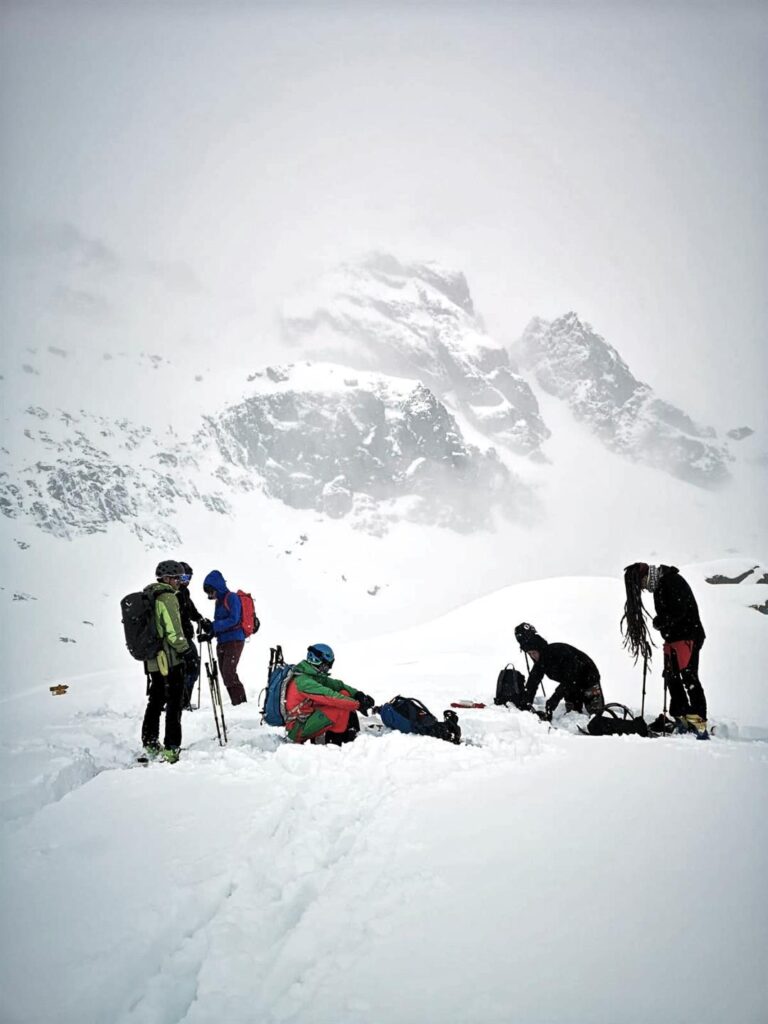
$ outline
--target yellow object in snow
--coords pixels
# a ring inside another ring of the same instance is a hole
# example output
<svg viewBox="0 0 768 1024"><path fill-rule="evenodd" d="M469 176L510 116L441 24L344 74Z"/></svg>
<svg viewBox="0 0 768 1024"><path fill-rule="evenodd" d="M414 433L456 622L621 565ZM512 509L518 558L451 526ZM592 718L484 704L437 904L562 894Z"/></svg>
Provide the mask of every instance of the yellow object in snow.
<svg viewBox="0 0 768 1024"><path fill-rule="evenodd" d="M165 650L161 649L157 656L158 669L163 676L167 676L169 673L169 667L168 658Z"/></svg>

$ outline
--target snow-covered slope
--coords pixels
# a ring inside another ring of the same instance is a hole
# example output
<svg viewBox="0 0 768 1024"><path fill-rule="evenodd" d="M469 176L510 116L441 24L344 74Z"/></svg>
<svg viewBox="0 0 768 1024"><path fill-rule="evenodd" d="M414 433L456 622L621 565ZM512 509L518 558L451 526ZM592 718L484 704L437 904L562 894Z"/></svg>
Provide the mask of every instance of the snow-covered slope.
<svg viewBox="0 0 768 1024"><path fill-rule="evenodd" d="M764 814L768 765L765 741L768 711L761 673L768 652L764 618L748 606L767 588L748 577L738 584L707 585L706 577L737 576L757 563L756 558L682 567L696 590L709 636L702 655L702 674L717 730L709 745L691 739L584 738L562 717L552 730L531 715L504 708L460 712L466 743L457 748L436 740L370 731L343 750L282 745L279 732L259 725L254 699L260 684L251 659L246 680L250 703L228 711L230 745L217 747L206 694L202 710L185 716L185 748L180 764L132 768L144 698L139 671L101 672L97 663L60 698L39 687L5 702L0 731L3 747L3 957L0 1013L15 1024L251 1024L421 1024L425 1021L638 1024L651 1020L757 1024L768 1008L761 954L768 935L762 852L768 839ZM511 627L528 617L552 639L571 640L593 654L602 671L607 697L639 705L641 675L621 647L618 624L623 596L617 579L559 578L505 588L421 627L337 646L337 675L385 700L398 692L422 698L438 714L454 698L492 699L497 671L508 659L518 661ZM267 626L248 646L262 664L277 635ZM649 679L646 712L655 715L662 701L658 664ZM305 622L304 637L285 644L290 659L320 637Z"/></svg>

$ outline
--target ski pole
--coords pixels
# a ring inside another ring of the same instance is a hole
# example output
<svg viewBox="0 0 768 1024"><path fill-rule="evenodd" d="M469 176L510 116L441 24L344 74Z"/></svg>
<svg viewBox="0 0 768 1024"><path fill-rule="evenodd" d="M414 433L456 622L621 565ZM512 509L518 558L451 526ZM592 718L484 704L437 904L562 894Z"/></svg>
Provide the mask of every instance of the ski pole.
<svg viewBox="0 0 768 1024"><path fill-rule="evenodd" d="M646 693L646 683L648 663L647 654L644 654L643 667L642 699L641 706L641 717L644 717L644 708ZM666 686L665 691L666 693Z"/></svg>
<svg viewBox="0 0 768 1024"><path fill-rule="evenodd" d="M527 674L530 675L530 665L527 651L523 653L525 657ZM539 685L541 689L543 697L544 697L545 701L547 697L544 685L542 680ZM535 693L533 696L535 697Z"/></svg>
<svg viewBox="0 0 768 1024"><path fill-rule="evenodd" d="M210 638L207 642L208 652L208 659L206 663L206 672L208 679L212 702L212 707L219 745L223 746L227 741L226 725L218 680L218 664L212 653Z"/></svg>

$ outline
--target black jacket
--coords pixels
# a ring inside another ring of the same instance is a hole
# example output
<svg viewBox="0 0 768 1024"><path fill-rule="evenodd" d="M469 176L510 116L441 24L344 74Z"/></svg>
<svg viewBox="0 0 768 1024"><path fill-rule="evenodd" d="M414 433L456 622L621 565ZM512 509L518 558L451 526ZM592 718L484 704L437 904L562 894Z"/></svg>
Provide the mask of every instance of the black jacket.
<svg viewBox="0 0 768 1024"><path fill-rule="evenodd" d="M582 693L600 683L600 674L595 664L590 657L583 652L566 643L548 643L542 640L539 646L539 660L533 664L526 686L526 695L529 705L533 700L544 675L560 684L547 702L554 709L563 697L572 697L574 703L580 702Z"/></svg>
<svg viewBox="0 0 768 1024"><path fill-rule="evenodd" d="M202 621L203 617L196 608L192 600L187 587L181 586L176 593L178 600L182 626L184 634L188 641L192 641L194 637L194 630L193 621L198 623Z"/></svg>
<svg viewBox="0 0 768 1024"><path fill-rule="evenodd" d="M653 621L654 627L659 630L665 642L674 642L684 640L691 640L701 644L706 636L700 618L696 600L688 583L680 574L677 567L661 565L659 569L659 579L653 592L656 615Z"/></svg>

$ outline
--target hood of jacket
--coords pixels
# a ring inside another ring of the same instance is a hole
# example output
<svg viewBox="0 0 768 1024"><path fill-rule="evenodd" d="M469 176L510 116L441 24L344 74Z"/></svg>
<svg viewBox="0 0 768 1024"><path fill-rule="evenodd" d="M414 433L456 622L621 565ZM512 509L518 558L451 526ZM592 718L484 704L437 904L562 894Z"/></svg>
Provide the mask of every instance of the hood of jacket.
<svg viewBox="0 0 768 1024"><path fill-rule="evenodd" d="M203 588L212 588L216 593L219 598L224 597L229 591L225 579L219 570L213 570L207 574L203 582Z"/></svg>

